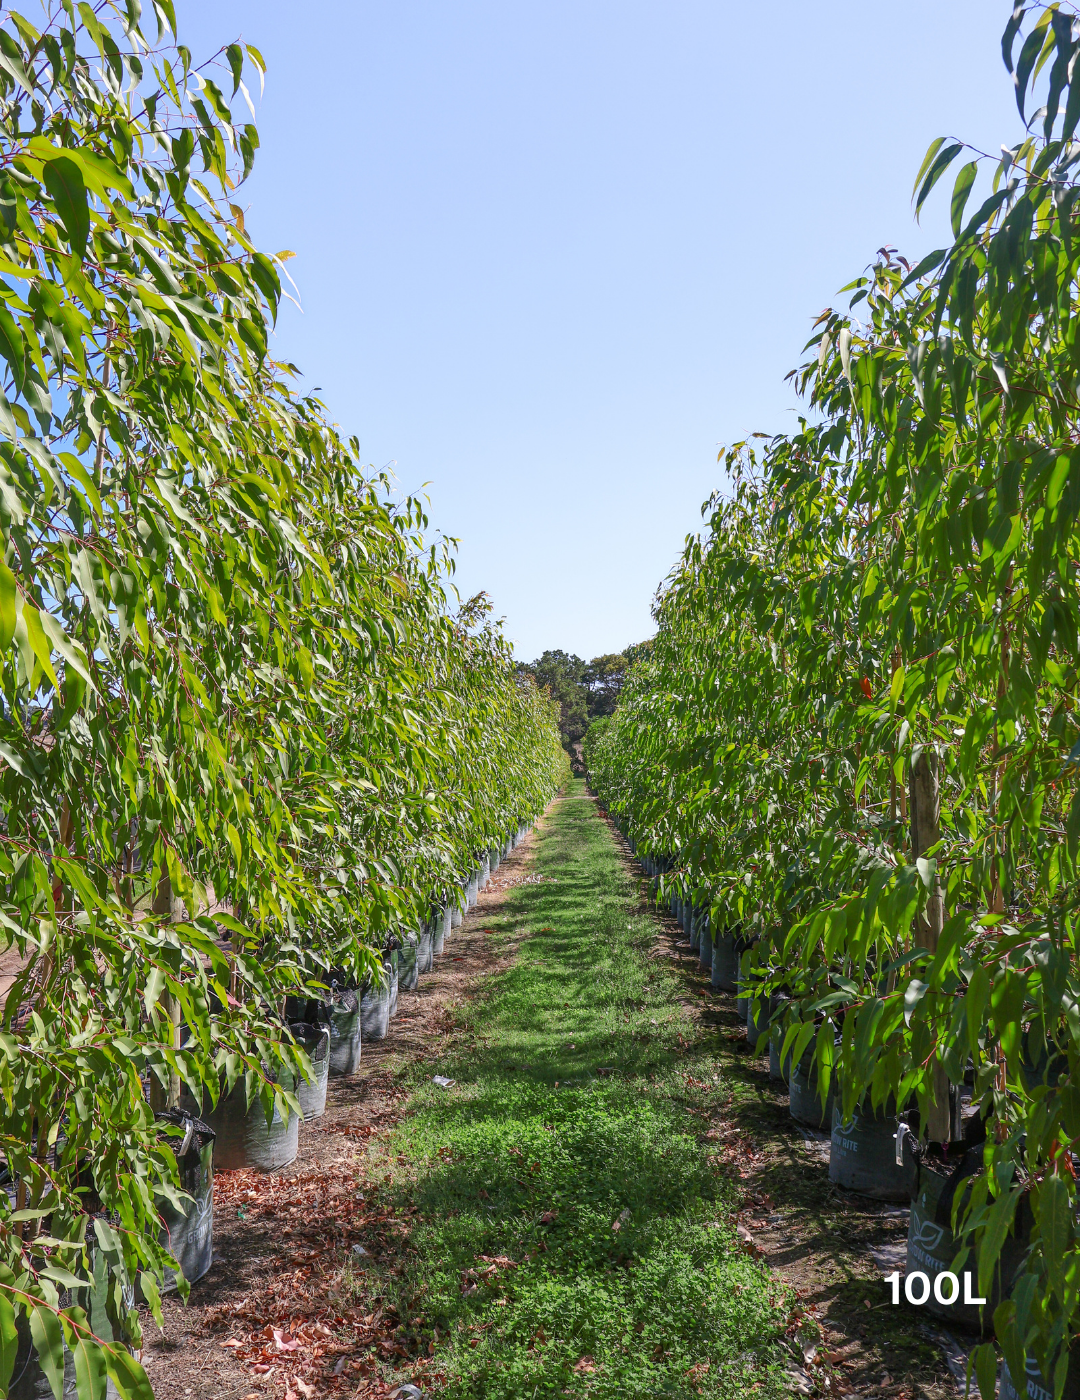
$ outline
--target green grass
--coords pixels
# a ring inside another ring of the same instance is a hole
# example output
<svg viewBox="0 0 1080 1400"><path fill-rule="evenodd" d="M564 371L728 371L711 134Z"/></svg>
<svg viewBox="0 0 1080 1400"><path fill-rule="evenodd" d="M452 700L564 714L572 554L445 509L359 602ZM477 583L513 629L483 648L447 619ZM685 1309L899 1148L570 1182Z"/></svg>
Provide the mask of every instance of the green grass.
<svg viewBox="0 0 1080 1400"><path fill-rule="evenodd" d="M691 1077L680 1057L680 1034L688 1033L669 973L645 957L652 931L606 827L589 800L559 802L541 837L534 870L555 882L516 888L491 926L493 939L519 944L511 969L493 981L451 1056L433 1067L458 1082L449 1092L431 1085L432 1062L416 1072L411 1110L391 1147L397 1162L394 1188L418 1210L405 1274L383 1284L404 1319L403 1337L422 1352L435 1345L429 1373L446 1377L439 1394L497 1400L552 1396L628 1397L776 1395L786 1393L779 1345L783 1296L762 1266L739 1251L733 1226L734 1188L710 1166L703 1132L730 1090L710 1056L695 1055Z"/></svg>

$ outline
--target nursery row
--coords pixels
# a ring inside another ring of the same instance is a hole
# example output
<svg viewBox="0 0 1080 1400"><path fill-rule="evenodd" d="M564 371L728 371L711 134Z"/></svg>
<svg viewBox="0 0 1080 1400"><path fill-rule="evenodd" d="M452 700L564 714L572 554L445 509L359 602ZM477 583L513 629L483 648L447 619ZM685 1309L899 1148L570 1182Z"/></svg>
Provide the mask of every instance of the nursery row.
<svg viewBox="0 0 1080 1400"><path fill-rule="evenodd" d="M346 969L331 969L327 984L307 986L307 995L286 996L278 1037L303 1051L293 1064L261 1067L279 1095L269 1109L239 1081L228 1093L181 1091L180 1105L155 1114L164 1144L174 1157L181 1192L159 1200L160 1238L172 1261L160 1281L150 1272L139 1273L136 1285L123 1288L123 1311L116 1326L104 1299L108 1284L107 1257L96 1238L89 1241L91 1286L72 1290L67 1307L82 1307L95 1338L117 1344L132 1340L129 1312L139 1300L158 1302L161 1294L197 1283L213 1263L213 1171L243 1169L270 1172L289 1166L298 1155L301 1126L325 1115L329 1079L350 1077L360 1068L363 1044L386 1039L398 1010L399 991L415 992L497 868L529 831L532 823L524 822L483 853L477 864L419 930L386 938L381 961L359 984ZM17 1327L15 1362L8 1386L9 1400L45 1400L53 1391L53 1374L67 1397L78 1395L77 1351L65 1348L61 1359L40 1356L29 1327ZM8 1177L8 1204L15 1209L15 1183ZM106 1393L115 1399L120 1391L109 1380Z"/></svg>
<svg viewBox="0 0 1080 1400"><path fill-rule="evenodd" d="M493 873L530 830L531 824L524 822L483 854L476 868L418 930L391 937L385 944L381 965L357 984L344 970L334 969L325 986L309 988L313 995L286 997L282 1036L288 1032L307 1057L298 1070L278 1069L273 1079L286 1101L267 1112L259 1098L249 1099L242 1084L216 1099L205 1094L202 1104L185 1093L180 1107L160 1116L177 1130L174 1149L185 1197L178 1208L166 1206L162 1213L171 1253L188 1285L201 1280L212 1264L213 1169L274 1171L289 1165L297 1155L301 1125L324 1116L329 1079L351 1077L360 1066L363 1044L386 1039L398 1010L399 992L416 992L422 976L430 972ZM178 1270L168 1270L164 1289L178 1286ZM19 1375L13 1377L12 1397L22 1394Z"/></svg>
<svg viewBox="0 0 1080 1400"><path fill-rule="evenodd" d="M453 541L425 539L425 509L367 475L316 399L296 393L297 370L267 355L290 255L266 256L252 244L235 197L253 162L258 132L232 112L264 68L257 49L232 43L199 67L176 41L172 1L74 6L67 1L43 11L44 30L8 6L0 19L0 922L10 986L0 1025L0 1155L9 1191L0 1193L0 1390L18 1366L26 1385L98 1399L108 1381L126 1396L150 1394L126 1343L138 1346L137 1291L152 1304L176 1266L161 1219L186 1215L176 1161L193 1150L180 1099L227 1115L255 1103L295 1143L292 1091L322 1040L288 1028L285 1000L383 984L388 962L409 977L410 932L456 906L482 855L544 806L566 771L554 706L516 669L484 596L456 604Z"/></svg>
<svg viewBox="0 0 1080 1400"><path fill-rule="evenodd" d="M911 267L888 248L852 286L849 309L822 313L795 381L810 407L795 433L741 444L722 455L730 481L705 507L708 530L692 538L657 601L654 650L627 677L615 715L591 728L584 747L594 788L656 872L661 899L676 898L700 920L699 945L715 957L720 986L740 981L757 1029L767 1022L796 1097L834 1098L833 1171L854 1187L865 1172L914 1198L911 1257L972 1273L972 1296L989 1299L982 1310L953 1306L985 1334L972 1356L979 1388L990 1400L1002 1352L1012 1375L1029 1374L1029 1394L1080 1394L1077 1141L1080 1136L1080 969L1078 955L1080 776L1080 454L1077 450L1080 241L1075 230L1080 28L1067 6L1013 11L1002 45L1027 129L994 162L985 197L967 208L985 158L975 153L956 178L951 203L954 242ZM919 207L964 146L934 142L915 187Z"/></svg>

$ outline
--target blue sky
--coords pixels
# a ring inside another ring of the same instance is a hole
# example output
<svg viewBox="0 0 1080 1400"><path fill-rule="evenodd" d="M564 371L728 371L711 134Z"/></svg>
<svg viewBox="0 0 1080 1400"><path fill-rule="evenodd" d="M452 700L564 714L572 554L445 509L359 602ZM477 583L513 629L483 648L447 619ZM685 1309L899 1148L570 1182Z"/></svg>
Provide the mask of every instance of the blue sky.
<svg viewBox="0 0 1080 1400"><path fill-rule="evenodd" d="M392 467L403 491L428 486L433 526L461 539L457 584L464 595L486 588L521 659L558 645L588 658L650 634L649 603L719 478L718 445L792 423L796 402L783 377L797 362L815 316L886 242L915 258L945 241L945 192L915 226L910 186L930 139L955 133L992 152L1020 130L998 43L1010 6L983 0L775 0L769 7L689 0L525 0L368 3L340 0L177 0L180 37L198 57L239 36L259 47L269 64L264 98L256 100L262 146L254 174L241 193L249 231L266 251L292 249L304 314L285 306L274 352L296 363L373 467Z"/></svg>

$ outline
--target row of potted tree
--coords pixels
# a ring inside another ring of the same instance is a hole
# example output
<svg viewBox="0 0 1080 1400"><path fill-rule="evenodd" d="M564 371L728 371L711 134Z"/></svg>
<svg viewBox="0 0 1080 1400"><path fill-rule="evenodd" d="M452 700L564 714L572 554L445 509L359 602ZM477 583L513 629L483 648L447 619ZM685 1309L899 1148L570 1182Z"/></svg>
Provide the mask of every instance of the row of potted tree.
<svg viewBox="0 0 1080 1400"><path fill-rule="evenodd" d="M388 945L454 901L482 851L544 807L566 766L551 703L517 673L483 596L458 606L453 589L453 541L427 538L424 504L369 475L316 398L297 392L297 371L268 354L289 257L255 248L236 199L259 142L243 111L264 66L257 48L231 43L200 66L177 40L173 0L61 3L31 17L7 6L0 19L0 919L13 976L0 1019L0 1148L9 1191L0 1193L0 1381L12 1394L149 1395L137 1360L139 1295L158 1313L162 1285L189 1286L161 1223L193 1215L176 1160L196 1169L211 1140L182 1110L239 1098L248 1129L294 1112L315 1042L290 1026L286 1000L379 984Z"/></svg>
<svg viewBox="0 0 1080 1400"><path fill-rule="evenodd" d="M719 986L740 979L753 1037L768 1023L793 1091L812 1087L822 1112L834 1095L833 1168L841 1177L871 1150L877 1191L912 1195L912 1265L971 1277L969 1319L984 1335L972 1354L973 1377L990 1400L1002 1354L1010 1377L1026 1376L1029 1396L1078 1393L1077 1140L1080 1136L1080 977L1078 971L1080 512L1076 353L1080 244L1075 235L1079 30L1072 6L1013 10L1002 43L1026 131L992 161L973 150L955 178L950 208L954 241L913 267L888 248L850 288L850 308L821 314L796 381L809 406L795 433L745 442L722 454L730 485L706 504L707 531L692 538L657 601L655 649L627 679L615 717L591 730L585 750L596 789L657 873L659 894L695 910L718 955ZM914 190L918 208L965 147L945 140L932 144ZM992 179L972 201L984 162Z"/></svg>

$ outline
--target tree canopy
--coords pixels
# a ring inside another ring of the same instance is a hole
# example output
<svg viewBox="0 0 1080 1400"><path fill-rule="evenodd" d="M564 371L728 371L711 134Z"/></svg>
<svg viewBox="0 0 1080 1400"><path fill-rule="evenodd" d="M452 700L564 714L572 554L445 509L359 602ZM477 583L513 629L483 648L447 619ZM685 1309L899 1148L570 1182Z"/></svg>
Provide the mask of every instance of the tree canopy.
<svg viewBox="0 0 1080 1400"><path fill-rule="evenodd" d="M157 1208L178 1201L176 1162L158 1115L187 1089L200 1101L242 1085L271 1112L297 1109L273 1072L307 1065L279 1014L286 992L319 985L331 967L379 975L386 936L423 923L438 903L455 897L478 852L546 802L567 769L551 704L515 667L481 599L455 606L452 542L431 534L421 501L395 499L297 382L297 370L269 354L289 254L259 251L234 200L256 157L258 131L242 114L265 65L255 47L232 42L199 63L179 41L172 0L85 5L59 0L39 27L9 7L0 20L0 944L21 959L0 1023L0 1149L9 1190L0 1194L0 1383L5 1384L27 1327L54 1390L68 1353L84 1400L103 1394L106 1373L125 1398L148 1394L130 1347L139 1340L134 1281L159 1317L158 1286L170 1261Z"/></svg>
<svg viewBox="0 0 1080 1400"><path fill-rule="evenodd" d="M539 686L547 689L560 708L560 733L564 747L569 751L582 740L595 719L613 713L629 666L648 655L651 642L630 645L619 653L609 653L594 658L587 663L577 656L558 649L545 651L536 661L519 664L521 670L534 678Z"/></svg>
<svg viewBox="0 0 1080 1400"><path fill-rule="evenodd" d="M1021 1262L992 1315L993 1335L973 1352L973 1371L985 1400L996 1394L999 1347L1016 1379L1030 1360L1055 1395L1076 1384L1080 1035L1080 696L1080 240L1076 235L1080 29L1074 6L1012 8L1001 46L1025 130L993 158L944 137L932 143L914 186L918 210L952 163L964 158L950 193L953 241L913 266L888 247L847 287L848 305L821 313L795 380L808 405L796 431L726 448L727 487L704 504L705 531L690 539L658 602L652 655L629 675L613 718L585 742L591 774L603 799L665 869L661 886L708 907L718 932L743 940L747 982L781 1001L784 1054L813 1056L822 1097L836 1080L842 1122L868 1100L876 1111L916 1108L926 1160L950 1161L950 1097L969 1081L987 1137L953 1216L963 1242L956 1268L974 1267L983 1297L1011 1232L1020 1240Z"/></svg>

